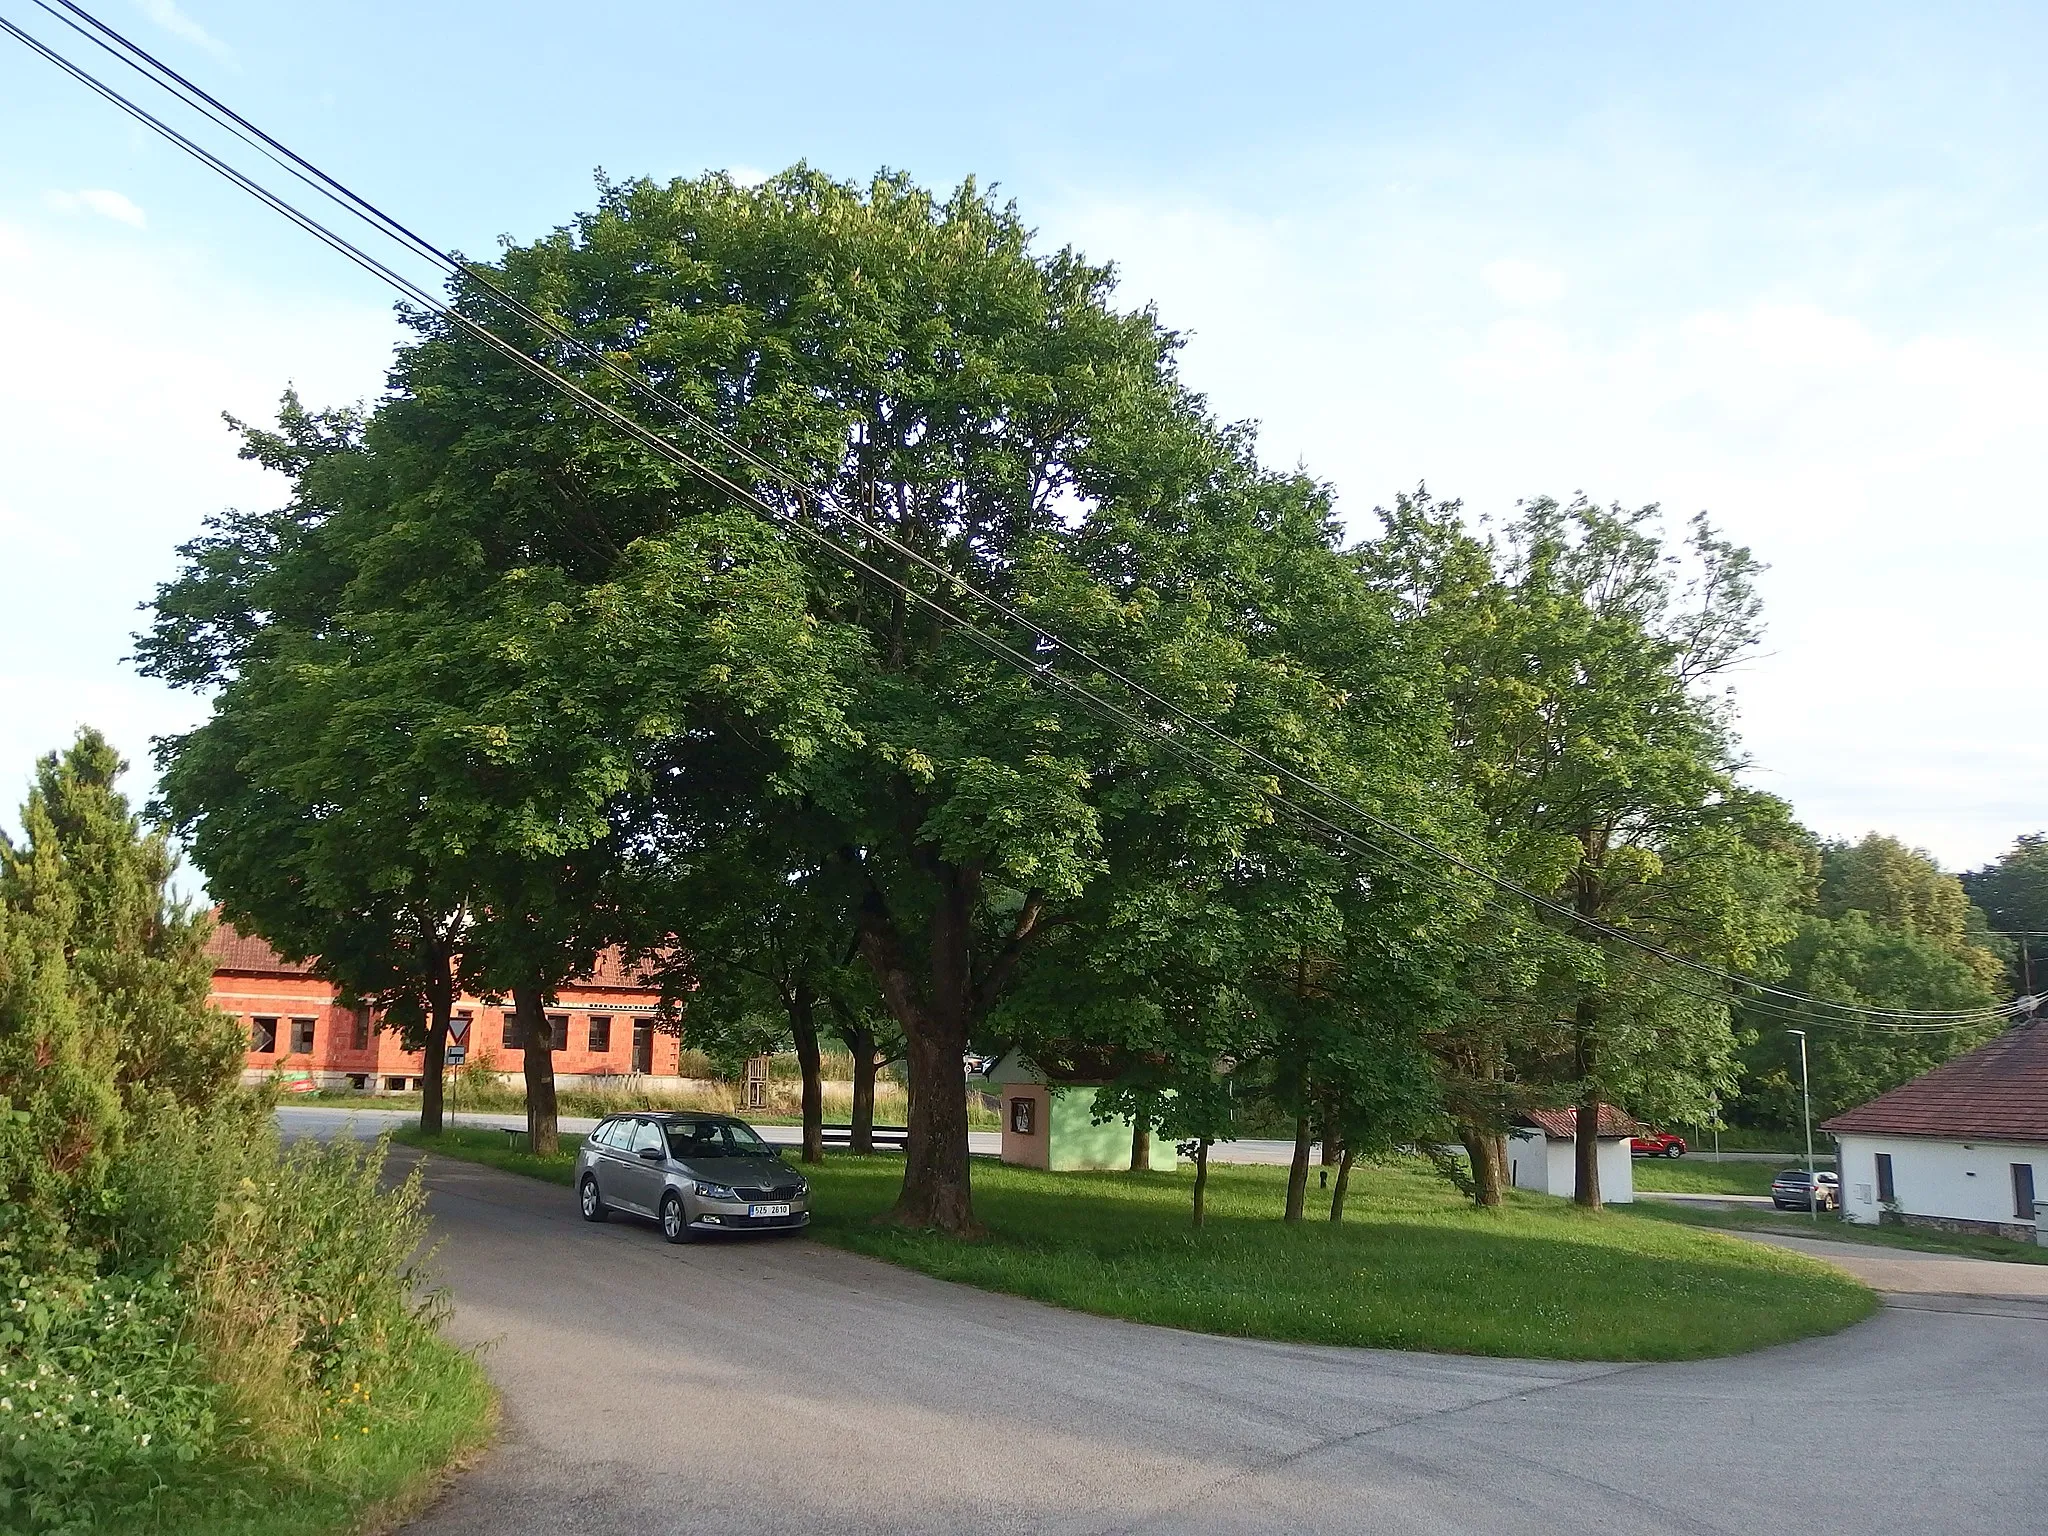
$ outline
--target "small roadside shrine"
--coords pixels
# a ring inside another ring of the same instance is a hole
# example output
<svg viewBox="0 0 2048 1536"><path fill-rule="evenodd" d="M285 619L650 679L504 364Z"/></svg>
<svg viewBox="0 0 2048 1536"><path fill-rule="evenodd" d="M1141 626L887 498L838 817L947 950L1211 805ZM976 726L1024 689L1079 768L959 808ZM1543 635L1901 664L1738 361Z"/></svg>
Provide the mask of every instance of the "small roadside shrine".
<svg viewBox="0 0 2048 1536"><path fill-rule="evenodd" d="M1576 1108L1527 1110L1517 1117L1521 1125L1508 1136L1509 1182L1513 1187L1568 1198L1574 1194L1576 1183ZM1614 1106L1601 1105L1598 1117L1598 1162L1601 1200L1607 1204L1633 1203L1633 1165L1629 1141L1642 1129L1632 1118Z"/></svg>
<svg viewBox="0 0 2048 1536"><path fill-rule="evenodd" d="M1003 1121L1001 1159L1007 1163L1053 1170L1129 1170L1134 1132L1127 1116L1095 1124L1092 1111L1096 1089L1113 1081L1118 1073L1105 1053L1077 1053L1042 1066L1013 1048L988 1069L984 1079L999 1102ZM1170 1172L1177 1160L1174 1142L1153 1135L1146 1168Z"/></svg>

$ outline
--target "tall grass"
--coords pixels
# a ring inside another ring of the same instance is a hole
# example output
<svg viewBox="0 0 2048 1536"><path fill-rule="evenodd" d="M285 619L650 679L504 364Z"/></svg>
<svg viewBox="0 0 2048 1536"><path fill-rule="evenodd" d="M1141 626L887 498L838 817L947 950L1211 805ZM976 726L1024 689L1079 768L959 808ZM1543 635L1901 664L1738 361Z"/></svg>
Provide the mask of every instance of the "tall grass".
<svg viewBox="0 0 2048 1536"><path fill-rule="evenodd" d="M320 1522L282 1527L312 1531L339 1526L365 1501L402 1500L413 1484L488 1429L493 1399L475 1363L439 1340L445 1300L421 1282L427 1219L419 1174L383 1188L384 1145L302 1143L281 1152L268 1117L229 1108L216 1117L162 1114L140 1128L109 1169L104 1247L64 1271L29 1273L0 1256L0 1280L24 1302L0 1323L0 1415L16 1433L0 1437L0 1529L28 1532L269 1529L255 1512L326 1510Z"/></svg>

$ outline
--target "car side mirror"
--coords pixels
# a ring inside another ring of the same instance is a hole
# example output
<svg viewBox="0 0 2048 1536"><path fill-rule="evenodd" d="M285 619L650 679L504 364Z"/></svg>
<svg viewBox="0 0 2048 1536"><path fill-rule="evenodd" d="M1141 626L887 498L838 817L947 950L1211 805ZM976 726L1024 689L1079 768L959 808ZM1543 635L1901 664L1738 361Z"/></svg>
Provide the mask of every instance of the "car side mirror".
<svg viewBox="0 0 2048 1536"><path fill-rule="evenodd" d="M666 1153L660 1148L650 1147L641 1149L637 1155L643 1159L656 1162L664 1160Z"/></svg>

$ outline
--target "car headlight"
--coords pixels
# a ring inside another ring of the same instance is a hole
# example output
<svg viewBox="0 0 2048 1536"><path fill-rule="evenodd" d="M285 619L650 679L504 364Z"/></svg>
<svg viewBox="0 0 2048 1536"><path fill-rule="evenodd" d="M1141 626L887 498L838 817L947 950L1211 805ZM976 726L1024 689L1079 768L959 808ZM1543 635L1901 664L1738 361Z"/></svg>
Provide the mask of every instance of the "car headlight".
<svg viewBox="0 0 2048 1536"><path fill-rule="evenodd" d="M739 1197L733 1188L722 1184L700 1182L695 1185L695 1193L702 1198L726 1201L737 1201Z"/></svg>

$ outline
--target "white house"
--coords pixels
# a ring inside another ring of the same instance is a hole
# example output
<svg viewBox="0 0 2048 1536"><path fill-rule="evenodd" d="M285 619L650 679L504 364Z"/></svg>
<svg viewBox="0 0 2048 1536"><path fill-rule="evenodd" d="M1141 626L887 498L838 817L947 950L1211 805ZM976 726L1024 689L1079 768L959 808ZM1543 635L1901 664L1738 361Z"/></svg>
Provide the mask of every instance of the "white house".
<svg viewBox="0 0 2048 1536"><path fill-rule="evenodd" d="M1986 1044L1822 1125L1838 1143L1843 1215L1852 1222L1875 1225L1888 1211L1907 1223L1998 1234L2025 1241L2037 1240L2036 1198L2048 1199L2048 1019L2019 1025Z"/></svg>
<svg viewBox="0 0 2048 1536"><path fill-rule="evenodd" d="M1519 1117L1523 1125L1508 1136L1509 1182L1513 1187L1570 1198L1576 1189L1575 1145L1577 1113L1575 1109L1528 1110ZM1629 1116L1613 1106L1602 1105L1598 1116L1598 1165L1603 1203L1617 1204L1633 1202L1633 1180L1630 1141L1640 1128Z"/></svg>

